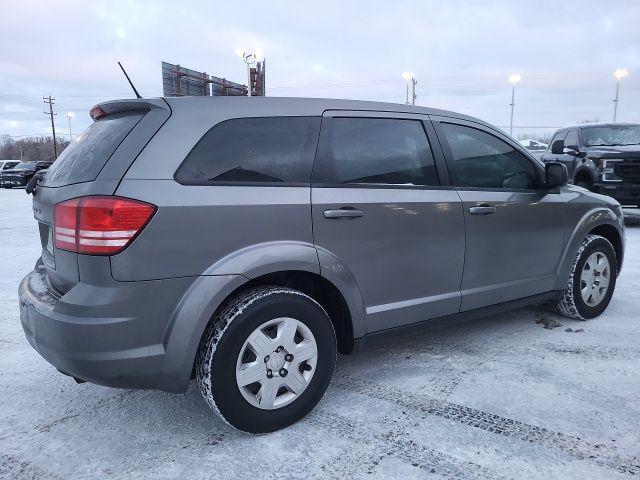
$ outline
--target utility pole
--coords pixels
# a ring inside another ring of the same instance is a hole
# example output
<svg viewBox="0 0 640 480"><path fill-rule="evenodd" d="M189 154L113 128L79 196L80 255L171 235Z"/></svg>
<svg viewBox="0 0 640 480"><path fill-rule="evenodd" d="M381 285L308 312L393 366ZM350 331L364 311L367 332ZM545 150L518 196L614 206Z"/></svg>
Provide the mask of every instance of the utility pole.
<svg viewBox="0 0 640 480"><path fill-rule="evenodd" d="M53 140L54 158L54 162L57 158L57 147L55 127L54 119L54 115L57 115L57 113L53 111L53 106L55 103L55 98L52 98L50 93L48 97L43 96L43 102L49 105L49 112L45 111L44 112L45 115L49 115L50 117L52 129Z"/></svg>

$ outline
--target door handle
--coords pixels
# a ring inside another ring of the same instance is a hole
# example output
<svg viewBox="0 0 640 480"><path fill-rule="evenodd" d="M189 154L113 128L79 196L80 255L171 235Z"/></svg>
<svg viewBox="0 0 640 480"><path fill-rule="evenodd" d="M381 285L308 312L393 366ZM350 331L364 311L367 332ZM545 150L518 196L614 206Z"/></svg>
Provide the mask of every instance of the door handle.
<svg viewBox="0 0 640 480"><path fill-rule="evenodd" d="M338 209L334 209L324 210L323 214L325 218L329 219L352 218L362 217L366 213L362 210L351 207L342 207Z"/></svg>
<svg viewBox="0 0 640 480"><path fill-rule="evenodd" d="M495 213L496 211L496 207L488 205L478 205L469 208L469 213L472 214L486 215Z"/></svg>

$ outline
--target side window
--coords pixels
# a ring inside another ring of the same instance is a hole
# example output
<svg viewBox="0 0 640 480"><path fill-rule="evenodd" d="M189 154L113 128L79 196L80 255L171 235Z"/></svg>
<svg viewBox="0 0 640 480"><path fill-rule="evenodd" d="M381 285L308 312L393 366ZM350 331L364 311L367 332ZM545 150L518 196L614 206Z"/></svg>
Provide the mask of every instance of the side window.
<svg viewBox="0 0 640 480"><path fill-rule="evenodd" d="M578 146L579 144L578 134L577 130L574 129L569 131L565 139L564 140L564 145L567 146Z"/></svg>
<svg viewBox="0 0 640 480"><path fill-rule="evenodd" d="M324 149L317 162L317 168L314 174L314 182L345 184L372 184L434 186L439 185L437 173L432 154L422 122L415 120L371 118L333 118L329 123Z"/></svg>
<svg viewBox="0 0 640 480"><path fill-rule="evenodd" d="M442 123L441 125L453 157L453 161L451 167L454 185L460 187L515 189L534 189L539 187L539 183L533 163L526 157L509 144L492 135L481 130L456 124Z"/></svg>
<svg viewBox="0 0 640 480"><path fill-rule="evenodd" d="M227 120L215 126L207 132L187 156L176 172L175 179L181 184L209 184L218 182L245 183L263 182L274 183L309 183L320 126L320 117L271 117L269 118L243 118Z"/></svg>

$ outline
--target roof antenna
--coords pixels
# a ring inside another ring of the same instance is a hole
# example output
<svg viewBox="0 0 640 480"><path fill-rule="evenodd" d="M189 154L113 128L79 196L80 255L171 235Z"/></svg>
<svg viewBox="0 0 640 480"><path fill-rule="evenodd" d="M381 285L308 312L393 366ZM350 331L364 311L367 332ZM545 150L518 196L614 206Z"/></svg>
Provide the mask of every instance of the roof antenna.
<svg viewBox="0 0 640 480"><path fill-rule="evenodd" d="M142 97L138 92L130 79L127 73L122 65L120 61L117 62L122 71L138 99L142 98Z"/></svg>

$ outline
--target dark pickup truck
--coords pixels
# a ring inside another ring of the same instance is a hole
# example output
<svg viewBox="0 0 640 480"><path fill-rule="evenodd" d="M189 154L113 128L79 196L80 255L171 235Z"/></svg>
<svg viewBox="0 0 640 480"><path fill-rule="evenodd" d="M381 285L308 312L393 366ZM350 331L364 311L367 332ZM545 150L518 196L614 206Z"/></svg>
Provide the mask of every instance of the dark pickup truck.
<svg viewBox="0 0 640 480"><path fill-rule="evenodd" d="M624 205L640 205L640 124L622 123L593 123L559 129L554 135L549 148L542 156L543 162L561 162L567 166L570 180L575 184L596 192L611 196Z"/></svg>
<svg viewBox="0 0 640 480"><path fill-rule="evenodd" d="M53 163L49 161L33 161L29 162L20 162L12 168L8 170L3 170L0 174L0 187L5 188L10 188L20 186L26 186L30 179L39 171L49 168Z"/></svg>

